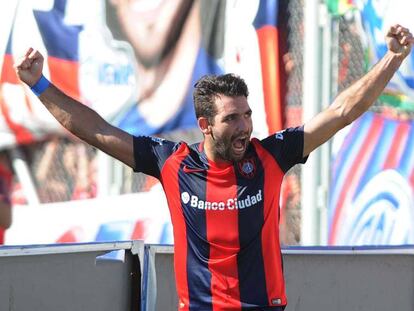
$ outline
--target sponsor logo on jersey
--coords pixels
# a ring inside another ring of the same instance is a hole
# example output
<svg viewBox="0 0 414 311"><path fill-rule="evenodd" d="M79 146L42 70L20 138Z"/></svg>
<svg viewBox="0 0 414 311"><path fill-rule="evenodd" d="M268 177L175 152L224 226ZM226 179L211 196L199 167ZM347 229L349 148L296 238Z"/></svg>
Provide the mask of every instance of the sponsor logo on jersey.
<svg viewBox="0 0 414 311"><path fill-rule="evenodd" d="M190 196L188 192L184 192L181 194L181 198L184 204L187 204L189 202L190 198Z"/></svg>
<svg viewBox="0 0 414 311"><path fill-rule="evenodd" d="M215 202L200 200L198 196L194 195L191 195L187 192L181 193L181 199L184 204L189 204L191 207L196 208L203 210L227 210L225 209L232 210L243 209L254 206L263 200L262 190L260 189L257 193L252 195L248 194L248 195L242 198L230 198L225 201L217 201Z"/></svg>
<svg viewBox="0 0 414 311"><path fill-rule="evenodd" d="M183 170L186 173L192 173L203 172L206 170L202 168L190 167L186 165L184 165Z"/></svg>

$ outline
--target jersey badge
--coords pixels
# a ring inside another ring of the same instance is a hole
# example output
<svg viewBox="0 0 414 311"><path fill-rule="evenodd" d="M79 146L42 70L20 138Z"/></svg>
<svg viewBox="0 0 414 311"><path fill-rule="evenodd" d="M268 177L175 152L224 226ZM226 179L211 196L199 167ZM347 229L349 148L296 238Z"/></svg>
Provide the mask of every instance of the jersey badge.
<svg viewBox="0 0 414 311"><path fill-rule="evenodd" d="M283 131L280 131L275 134L275 138L279 140L283 140L284 139L283 134L285 131L286 130L281 130Z"/></svg>
<svg viewBox="0 0 414 311"><path fill-rule="evenodd" d="M150 137L151 140L159 145L161 145L166 141L162 138L157 137L151 136Z"/></svg>
<svg viewBox="0 0 414 311"><path fill-rule="evenodd" d="M256 166L255 162L253 158L249 158L243 160L238 163L238 168L241 174L245 177L251 179L255 176L256 170Z"/></svg>

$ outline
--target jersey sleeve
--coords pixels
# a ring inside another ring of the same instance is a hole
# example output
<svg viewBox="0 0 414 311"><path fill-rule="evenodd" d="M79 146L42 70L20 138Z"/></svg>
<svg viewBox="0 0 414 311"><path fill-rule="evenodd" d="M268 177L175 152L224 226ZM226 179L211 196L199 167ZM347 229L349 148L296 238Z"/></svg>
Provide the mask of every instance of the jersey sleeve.
<svg viewBox="0 0 414 311"><path fill-rule="evenodd" d="M155 137L145 136L134 136L133 142L134 146L135 172L141 172L150 175L159 179L161 170L165 162L169 156L173 153L175 149L178 144L170 141Z"/></svg>
<svg viewBox="0 0 414 311"><path fill-rule="evenodd" d="M305 163L308 157L303 157L304 139L304 129L302 125L301 127L289 128L278 132L266 138L261 141L262 146L272 155L279 165L285 174L291 167L292 167L296 164L301 163Z"/></svg>

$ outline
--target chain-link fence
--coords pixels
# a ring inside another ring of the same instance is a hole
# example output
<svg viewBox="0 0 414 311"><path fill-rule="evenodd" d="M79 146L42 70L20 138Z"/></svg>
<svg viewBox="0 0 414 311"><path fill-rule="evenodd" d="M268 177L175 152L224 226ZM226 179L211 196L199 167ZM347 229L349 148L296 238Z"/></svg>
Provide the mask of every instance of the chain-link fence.
<svg viewBox="0 0 414 311"><path fill-rule="evenodd" d="M285 111L285 127L297 126L302 123L302 101L304 36L304 4L302 0L280 1L281 10L280 23L280 30L287 33L282 36L282 61L285 77L284 95ZM354 11L342 16L337 16L329 27L338 28L333 38L333 51L337 51L336 60L330 60L338 66L333 69L332 76L338 79L332 83L335 90L334 96L349 86L367 71L366 53L361 38L361 27L358 23L358 12ZM281 241L286 244L298 244L300 240L300 196L300 180L301 166L296 166L290 170L285 178L282 191ZM383 113L390 113L394 116L410 116L411 112L403 111L388 106L378 100L371 110Z"/></svg>
<svg viewBox="0 0 414 311"><path fill-rule="evenodd" d="M354 13L337 18L338 30L338 57L337 80L336 82L337 86L337 92L340 92L349 86L357 79L361 77L366 71L366 64L364 56L364 50L361 41L361 39Z"/></svg>
<svg viewBox="0 0 414 311"><path fill-rule="evenodd" d="M303 75L303 50L304 36L303 38L304 7L303 0L293 0L289 1L280 1L279 29L282 34L280 43L282 52L281 54L282 74L283 90L285 118L284 127L294 127L302 124L302 101L303 95L302 91ZM292 168L285 176L281 191L281 214L280 231L281 243L288 245L297 245L300 241L300 175L301 167L297 165Z"/></svg>
<svg viewBox="0 0 414 311"><path fill-rule="evenodd" d="M24 146L19 147L23 154L28 165L37 194L41 203L45 203L92 198L96 196L96 150L83 142L63 137L56 137L44 141ZM24 203L26 200L24 195L15 194L15 200L19 203ZM19 184L15 188L19 192L21 188L18 180L15 181Z"/></svg>

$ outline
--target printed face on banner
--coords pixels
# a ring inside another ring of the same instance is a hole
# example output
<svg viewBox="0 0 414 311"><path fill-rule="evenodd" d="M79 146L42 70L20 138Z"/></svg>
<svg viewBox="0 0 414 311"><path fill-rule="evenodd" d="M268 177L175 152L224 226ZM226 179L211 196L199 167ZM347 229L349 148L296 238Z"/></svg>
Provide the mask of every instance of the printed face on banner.
<svg viewBox="0 0 414 311"><path fill-rule="evenodd" d="M266 112L279 103L277 87L279 83L277 66L270 67L265 64L277 64L276 51L267 51L266 46L277 48L277 17L278 1L274 0L241 2L235 1L213 3L203 0L165 0L149 1L97 0L91 1L67 0L45 0L41 1L5 2L0 5L0 16L4 22L0 35L0 46L2 71L0 89L4 106L2 112L4 119L0 119L0 146L37 140L51 131L58 131L62 129L27 88L19 83L12 67L15 59L31 46L41 51L46 57L44 75L69 95L91 107L113 124L135 135L150 135L182 129L197 128L192 99L193 84L202 76L208 74L220 74L230 71L242 76L249 85L256 132L254 136L265 137L270 129L280 126L274 116L266 117ZM277 90L265 98L262 89Z"/></svg>

